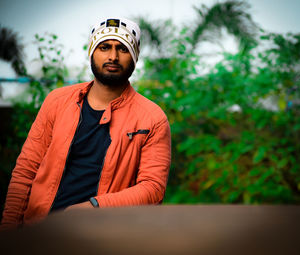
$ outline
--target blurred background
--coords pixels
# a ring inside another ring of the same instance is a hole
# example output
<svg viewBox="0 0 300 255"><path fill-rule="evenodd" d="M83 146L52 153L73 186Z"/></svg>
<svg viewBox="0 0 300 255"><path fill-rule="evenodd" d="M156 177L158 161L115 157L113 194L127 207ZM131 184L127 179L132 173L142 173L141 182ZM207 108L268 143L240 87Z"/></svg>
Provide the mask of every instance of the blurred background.
<svg viewBox="0 0 300 255"><path fill-rule="evenodd" d="M172 164L164 204L214 203L237 204L300 204L300 93L300 24L297 12L300 8L300 2L296 0L254 0L242 1L188 0L184 1L176 0L128 1L62 0L45 1L37 0L1 0L0 5L0 208L2 212L11 172L31 125L44 98L52 89L92 79L87 54L88 37L92 27L101 17L117 15L133 19L140 25L142 32L141 53L137 68L131 80L136 90L162 107L169 119L172 133Z"/></svg>

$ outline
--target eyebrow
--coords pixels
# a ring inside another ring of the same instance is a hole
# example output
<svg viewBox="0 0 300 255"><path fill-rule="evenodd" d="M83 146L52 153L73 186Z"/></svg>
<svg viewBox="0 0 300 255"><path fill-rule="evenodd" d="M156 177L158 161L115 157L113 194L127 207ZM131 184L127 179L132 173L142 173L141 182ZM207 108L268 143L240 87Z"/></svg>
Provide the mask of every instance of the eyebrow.
<svg viewBox="0 0 300 255"><path fill-rule="evenodd" d="M97 46L99 47L103 46L110 47L112 46L112 44L104 42L102 42ZM123 44L121 42L115 46L118 48L122 48L125 47L127 50L127 47Z"/></svg>
<svg viewBox="0 0 300 255"><path fill-rule="evenodd" d="M99 45L111 46L112 44L104 42L102 42L98 45L101 46ZM123 45L120 41L119 44L115 45L118 46L125 46L125 47L127 46Z"/></svg>
<svg viewBox="0 0 300 255"><path fill-rule="evenodd" d="M100 46L111 46L111 44L103 42L98 45Z"/></svg>

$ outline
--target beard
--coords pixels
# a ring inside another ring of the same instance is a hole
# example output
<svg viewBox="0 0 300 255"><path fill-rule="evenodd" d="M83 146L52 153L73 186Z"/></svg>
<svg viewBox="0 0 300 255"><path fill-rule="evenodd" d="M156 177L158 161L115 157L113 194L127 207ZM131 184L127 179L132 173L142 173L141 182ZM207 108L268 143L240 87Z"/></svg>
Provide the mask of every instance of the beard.
<svg viewBox="0 0 300 255"><path fill-rule="evenodd" d="M135 66L133 61L131 61L130 65L125 69L120 64L120 67L122 71L121 73L114 73L104 74L104 72L100 71L96 64L95 64L93 56L92 55L91 62L91 69L96 79L102 83L103 85L111 87L118 87L122 86L126 83L127 83L129 78L132 74L134 70ZM103 63L103 67L107 64L112 64L112 63ZM119 64L117 63L113 63L114 64Z"/></svg>

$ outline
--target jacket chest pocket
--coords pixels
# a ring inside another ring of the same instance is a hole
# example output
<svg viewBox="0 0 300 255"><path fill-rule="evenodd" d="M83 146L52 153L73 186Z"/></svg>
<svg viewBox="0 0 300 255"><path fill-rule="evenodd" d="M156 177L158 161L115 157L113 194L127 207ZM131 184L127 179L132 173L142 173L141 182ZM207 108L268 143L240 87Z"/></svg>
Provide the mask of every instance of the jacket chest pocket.
<svg viewBox="0 0 300 255"><path fill-rule="evenodd" d="M145 143L147 139L150 132L150 130L148 129L139 129L135 130L128 130L123 137L124 141L125 139L125 144L130 147L132 147L132 146L137 149L140 150Z"/></svg>
<svg viewBox="0 0 300 255"><path fill-rule="evenodd" d="M150 131L149 129L139 129L139 130L131 132L127 132L127 135L130 141L131 140L135 137L133 136L140 135L148 135Z"/></svg>

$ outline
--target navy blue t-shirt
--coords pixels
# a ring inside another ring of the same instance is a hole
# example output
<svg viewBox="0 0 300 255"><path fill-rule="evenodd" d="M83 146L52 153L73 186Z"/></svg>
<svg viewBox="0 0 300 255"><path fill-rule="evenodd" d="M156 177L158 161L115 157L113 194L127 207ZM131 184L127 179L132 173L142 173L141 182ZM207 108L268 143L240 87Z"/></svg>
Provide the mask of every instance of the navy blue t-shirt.
<svg viewBox="0 0 300 255"><path fill-rule="evenodd" d="M111 139L109 133L109 123L101 125L99 123L104 111L98 111L91 108L86 97L85 96L82 108L82 118L76 132L70 149L70 153L67 160L66 165L58 191L52 206L51 211L65 208L71 205L87 201L92 197L96 195L104 158L107 150L111 142Z"/></svg>

